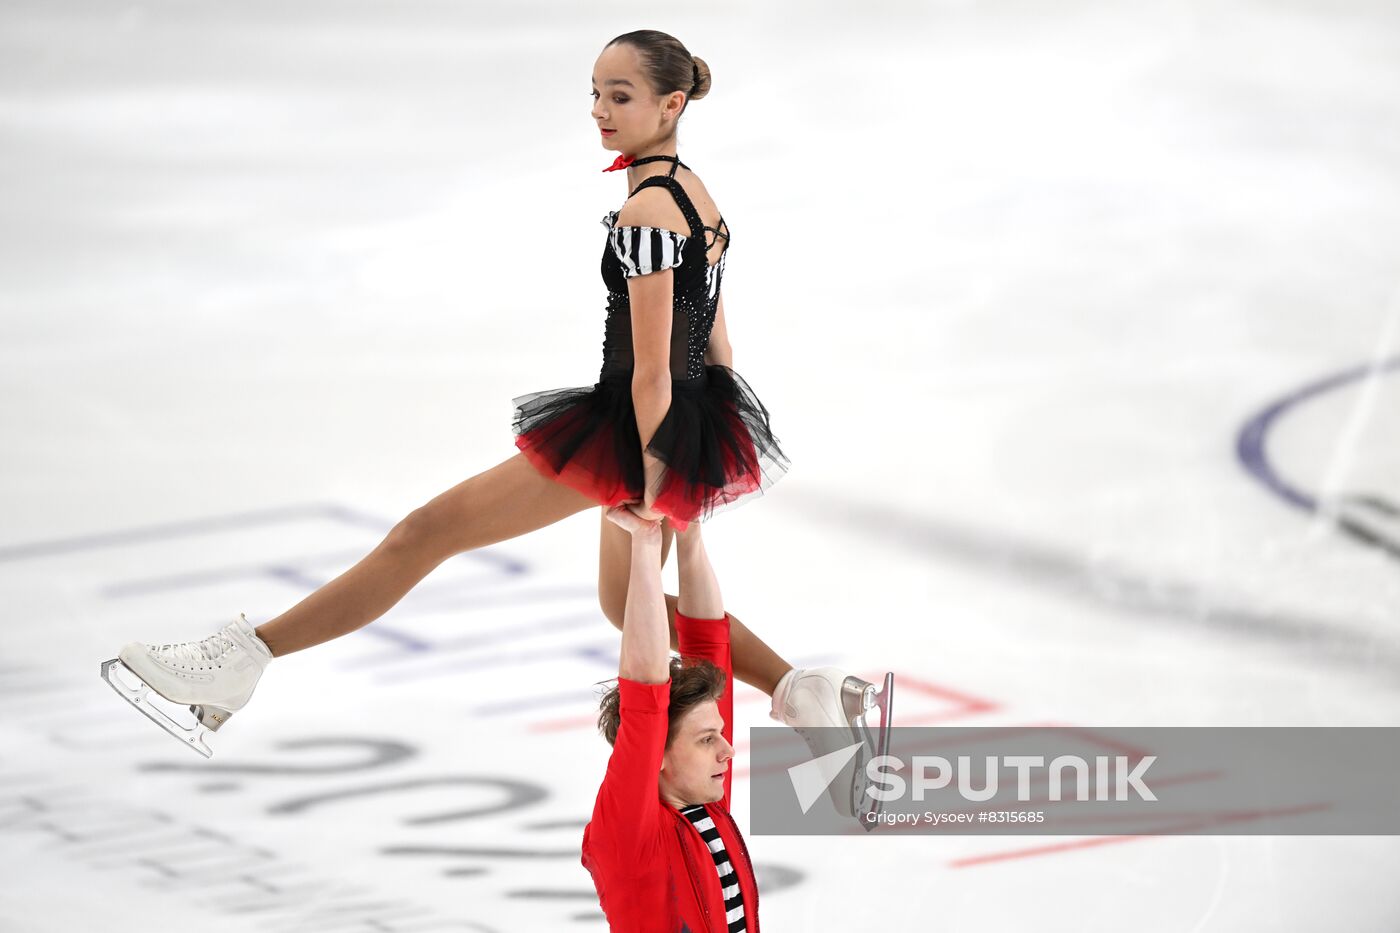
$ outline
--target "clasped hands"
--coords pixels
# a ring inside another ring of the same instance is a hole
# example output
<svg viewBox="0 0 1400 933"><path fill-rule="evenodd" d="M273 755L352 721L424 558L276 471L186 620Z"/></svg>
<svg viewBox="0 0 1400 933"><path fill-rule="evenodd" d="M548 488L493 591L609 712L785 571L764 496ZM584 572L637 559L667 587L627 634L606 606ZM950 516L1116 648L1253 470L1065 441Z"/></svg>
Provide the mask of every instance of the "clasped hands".
<svg viewBox="0 0 1400 933"><path fill-rule="evenodd" d="M623 502L626 507L640 518L647 521L659 521L665 517L664 513L657 512L650 508L640 499L630 499Z"/></svg>

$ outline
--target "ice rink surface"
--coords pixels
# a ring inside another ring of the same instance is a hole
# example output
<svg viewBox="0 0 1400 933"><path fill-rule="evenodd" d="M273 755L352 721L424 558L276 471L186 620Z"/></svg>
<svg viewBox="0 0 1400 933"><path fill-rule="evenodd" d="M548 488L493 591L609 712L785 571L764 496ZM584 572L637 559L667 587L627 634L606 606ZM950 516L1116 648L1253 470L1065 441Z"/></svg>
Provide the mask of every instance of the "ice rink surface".
<svg viewBox="0 0 1400 933"><path fill-rule="evenodd" d="M589 115L591 66L609 38L639 27L670 31L713 68L713 91L682 119L679 153L712 190L733 233L724 286L735 365L769 407L793 469L760 500L715 517L705 530L729 610L795 662L900 677L900 725L1397 725L1400 691L1400 8L1385 2L1019 2L710 4L677 13L623 4L404 2L6 2L0 9L0 512L0 928L19 932L601 930L604 925L577 847L608 752L591 723L598 686L616 673L617 635L596 604L597 511L446 563L380 620L348 637L279 659L203 761L122 705L96 673L124 642L199 639L239 614L264 622L351 565L413 507L512 454L511 397L595 380L602 342L601 217L627 194ZM893 837L751 837L765 930L1392 931L1400 928L1400 842L1393 837L1243 836ZM746 686L737 695L738 736L767 720L767 698ZM740 770L734 812L747 828L749 796Z"/></svg>

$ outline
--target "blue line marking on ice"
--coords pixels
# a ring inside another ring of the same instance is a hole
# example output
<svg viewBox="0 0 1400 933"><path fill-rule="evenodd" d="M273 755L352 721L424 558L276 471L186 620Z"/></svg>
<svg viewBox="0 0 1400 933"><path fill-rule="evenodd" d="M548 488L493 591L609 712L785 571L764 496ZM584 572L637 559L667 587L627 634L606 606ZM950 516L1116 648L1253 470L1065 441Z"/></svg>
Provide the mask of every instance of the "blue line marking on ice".
<svg viewBox="0 0 1400 933"><path fill-rule="evenodd" d="M1313 382L1271 403L1244 423L1236 437L1236 454L1246 471L1274 493L1291 505L1307 511L1317 511L1317 498L1282 478L1268 458L1266 447L1268 433L1281 417L1304 402L1370 375L1400 368L1400 356L1377 363L1358 366Z"/></svg>

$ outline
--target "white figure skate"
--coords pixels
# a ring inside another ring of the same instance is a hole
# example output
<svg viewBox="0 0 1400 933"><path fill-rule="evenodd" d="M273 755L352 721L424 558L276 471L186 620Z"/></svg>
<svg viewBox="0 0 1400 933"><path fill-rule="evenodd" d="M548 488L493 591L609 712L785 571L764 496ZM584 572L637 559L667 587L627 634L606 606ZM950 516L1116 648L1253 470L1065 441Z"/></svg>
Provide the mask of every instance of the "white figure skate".
<svg viewBox="0 0 1400 933"><path fill-rule="evenodd" d="M200 641L158 646L134 642L122 647L118 657L101 663L101 676L127 701L183 744L208 758L213 756L203 737L218 728L247 703L258 681L273 655L241 613L239 619ZM167 709L151 693L175 705ZM193 721L178 708L187 705Z"/></svg>
<svg viewBox="0 0 1400 933"><path fill-rule="evenodd" d="M845 816L854 817L868 831L874 828L881 802L864 794L869 781L865 773L865 766L872 756L888 754L892 709L893 673L887 673L881 690L877 692L872 684L834 667L793 669L783 676L773 694L770 717L795 729L807 743L815 758L833 752L855 740L863 746L843 773L830 786L829 791L838 812ZM878 708L880 712L879 735L872 735L867 713Z"/></svg>

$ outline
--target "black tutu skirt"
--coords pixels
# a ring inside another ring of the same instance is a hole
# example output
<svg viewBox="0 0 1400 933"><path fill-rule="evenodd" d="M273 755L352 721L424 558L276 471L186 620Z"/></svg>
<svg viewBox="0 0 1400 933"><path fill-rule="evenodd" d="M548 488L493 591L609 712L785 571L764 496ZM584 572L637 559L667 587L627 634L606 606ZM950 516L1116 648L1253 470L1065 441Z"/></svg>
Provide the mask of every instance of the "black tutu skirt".
<svg viewBox="0 0 1400 933"><path fill-rule="evenodd" d="M786 473L789 463L771 429L767 410L742 377L727 366L711 363L699 377L673 381L671 405L646 449L667 466L655 491L654 511L665 514L677 530L742 501L753 493L762 493ZM629 371L605 375L594 386L541 391L513 398L515 444L537 469L608 507L643 499L644 471Z"/></svg>

